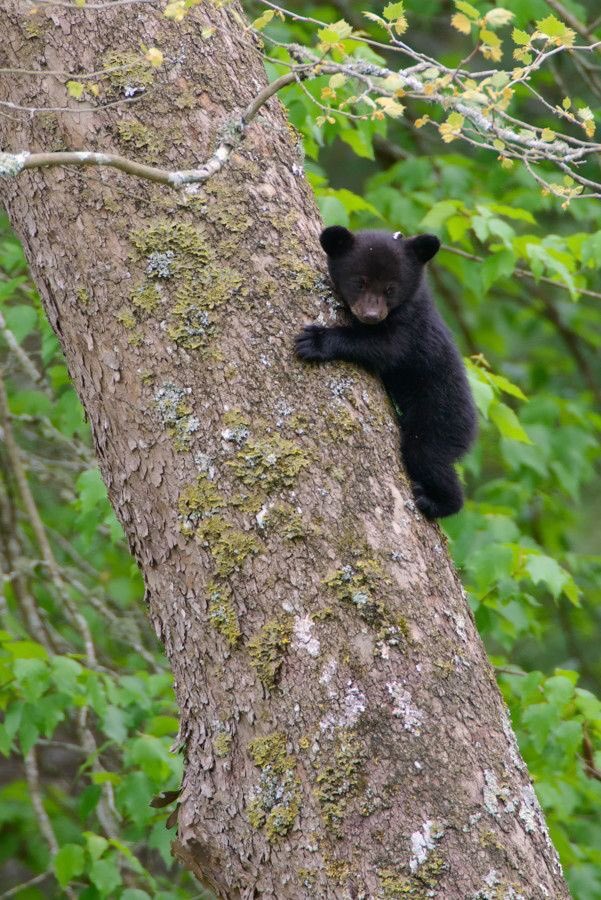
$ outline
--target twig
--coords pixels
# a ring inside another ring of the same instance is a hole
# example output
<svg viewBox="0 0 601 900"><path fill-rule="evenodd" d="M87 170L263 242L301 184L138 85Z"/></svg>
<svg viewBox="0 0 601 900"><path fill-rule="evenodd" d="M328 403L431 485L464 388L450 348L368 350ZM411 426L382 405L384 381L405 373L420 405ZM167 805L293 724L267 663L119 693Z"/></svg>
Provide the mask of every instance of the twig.
<svg viewBox="0 0 601 900"><path fill-rule="evenodd" d="M238 121L232 124L229 135L224 137L213 154L205 164L199 168L190 170L172 171L139 163L133 160L115 154L80 151L62 151L42 153L29 153L25 151L14 154L0 153L0 174L9 175L18 175L21 171L29 169L71 165L86 166L107 166L150 181L178 188L191 184L202 183L221 170L244 135L247 127L265 103L282 88L307 76L309 67L305 66L287 73L266 86L248 106Z"/></svg>
<svg viewBox="0 0 601 900"><path fill-rule="evenodd" d="M570 289L568 285L545 276L538 277L528 270L519 267L515 267L513 274L520 278L526 278L533 281L546 283L563 290L569 291ZM484 258L475 254L470 253L454 246L443 244L442 249L453 254L478 262L484 262ZM585 288L577 288L578 292L583 295L601 299L601 293Z"/></svg>
<svg viewBox="0 0 601 900"><path fill-rule="evenodd" d="M8 327L2 314L0 311L0 332L14 355L23 369L34 382L38 383L42 378L41 374L29 357L17 341L12 332Z"/></svg>
<svg viewBox="0 0 601 900"><path fill-rule="evenodd" d="M9 898L17 895L23 892L30 887L32 887L42 882L48 878L53 877L51 872L45 872L35 876L27 881L13 887L5 891L0 894L0 900L4 900L4 898Z"/></svg>
<svg viewBox="0 0 601 900"><path fill-rule="evenodd" d="M546 0L547 5L553 9L564 19L567 24L579 34L586 39L590 38L591 26L588 26L571 13L559 0Z"/></svg>

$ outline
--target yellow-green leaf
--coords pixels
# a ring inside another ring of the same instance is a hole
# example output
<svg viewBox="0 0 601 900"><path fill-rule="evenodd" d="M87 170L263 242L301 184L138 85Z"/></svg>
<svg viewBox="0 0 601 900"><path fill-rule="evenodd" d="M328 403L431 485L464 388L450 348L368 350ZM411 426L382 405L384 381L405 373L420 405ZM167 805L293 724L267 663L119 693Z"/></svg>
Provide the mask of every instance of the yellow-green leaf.
<svg viewBox="0 0 601 900"><path fill-rule="evenodd" d="M514 28L512 34L513 42L519 45L525 45L529 44L530 40L530 35L526 32L520 29Z"/></svg>
<svg viewBox="0 0 601 900"><path fill-rule="evenodd" d="M498 7L487 12L485 16L485 20L487 24L494 28L503 26L509 23L514 17L514 13L506 9Z"/></svg>
<svg viewBox="0 0 601 900"><path fill-rule="evenodd" d="M267 9L257 18L251 23L251 27L257 30L261 30L267 26L272 20L275 14L275 10Z"/></svg>
<svg viewBox="0 0 601 900"><path fill-rule="evenodd" d="M455 5L458 10L466 15L469 19L476 20L480 19L480 14L478 10L473 6L469 3L464 0L455 0Z"/></svg>
<svg viewBox="0 0 601 900"><path fill-rule="evenodd" d="M573 46L576 36L576 32L568 27L554 16L551 15L536 22L537 31L543 35L553 40L555 44L568 47Z"/></svg>
<svg viewBox="0 0 601 900"><path fill-rule="evenodd" d="M462 33L466 34L470 34L472 25L468 17L461 13L457 13L452 16L451 24L454 28Z"/></svg>

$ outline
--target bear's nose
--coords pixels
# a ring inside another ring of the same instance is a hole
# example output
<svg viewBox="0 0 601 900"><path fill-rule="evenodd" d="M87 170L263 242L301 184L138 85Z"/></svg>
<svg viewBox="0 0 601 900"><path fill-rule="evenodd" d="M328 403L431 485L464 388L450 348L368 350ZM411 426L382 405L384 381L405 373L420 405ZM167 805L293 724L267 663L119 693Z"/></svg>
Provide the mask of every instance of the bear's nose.
<svg viewBox="0 0 601 900"><path fill-rule="evenodd" d="M368 324L376 323L383 320L384 316L380 310L376 308L372 309L368 309L362 311L361 319Z"/></svg>

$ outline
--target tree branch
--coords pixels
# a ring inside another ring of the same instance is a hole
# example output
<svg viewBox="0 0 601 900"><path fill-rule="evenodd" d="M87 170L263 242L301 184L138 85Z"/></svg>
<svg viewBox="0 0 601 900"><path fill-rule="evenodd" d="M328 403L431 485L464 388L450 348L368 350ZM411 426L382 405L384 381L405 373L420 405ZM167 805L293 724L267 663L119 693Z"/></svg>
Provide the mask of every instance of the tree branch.
<svg viewBox="0 0 601 900"><path fill-rule="evenodd" d="M25 170L69 165L86 166L105 166L112 167L131 175L175 188L204 182L221 170L229 158L232 152L244 137L246 129L266 102L283 87L307 77L312 66L305 66L294 69L267 85L246 109L239 120L233 122L225 129L226 133L211 157L203 166L193 170L172 171L157 167L143 164L116 154L81 151L66 151L31 153L24 151L14 154L0 153L0 176L15 176Z"/></svg>

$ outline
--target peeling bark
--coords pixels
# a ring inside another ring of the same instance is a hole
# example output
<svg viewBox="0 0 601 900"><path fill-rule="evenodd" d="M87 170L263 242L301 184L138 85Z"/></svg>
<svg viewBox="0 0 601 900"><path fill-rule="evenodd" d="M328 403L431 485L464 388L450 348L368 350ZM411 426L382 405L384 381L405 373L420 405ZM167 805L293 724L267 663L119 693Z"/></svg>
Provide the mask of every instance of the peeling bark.
<svg viewBox="0 0 601 900"><path fill-rule="evenodd" d="M399 461L397 427L379 384L349 366L304 367L291 354L291 338L304 321L333 315L318 242L319 218L301 167L295 138L277 99L271 99L223 170L200 188L179 193L113 172L52 169L28 172L0 184L0 197L23 241L38 288L89 417L103 477L146 581L150 615L173 667L186 763L174 853L221 897L426 898L565 898L569 896L491 671L440 531L416 513ZM0 118L0 146L6 151L64 149L127 153L168 168L193 168L209 158L221 132L266 84L261 58L235 4L220 8L206 1L178 27L147 6L120 6L100 12L14 2L1 11L0 66L100 69L110 49L126 55L144 44L164 50L167 67L129 73L133 88L145 87L137 102L92 114L47 113ZM26 106L72 107L61 79L2 76L0 97ZM122 99L128 79L108 80L100 100ZM203 40L200 29L209 24L217 31Z"/></svg>

